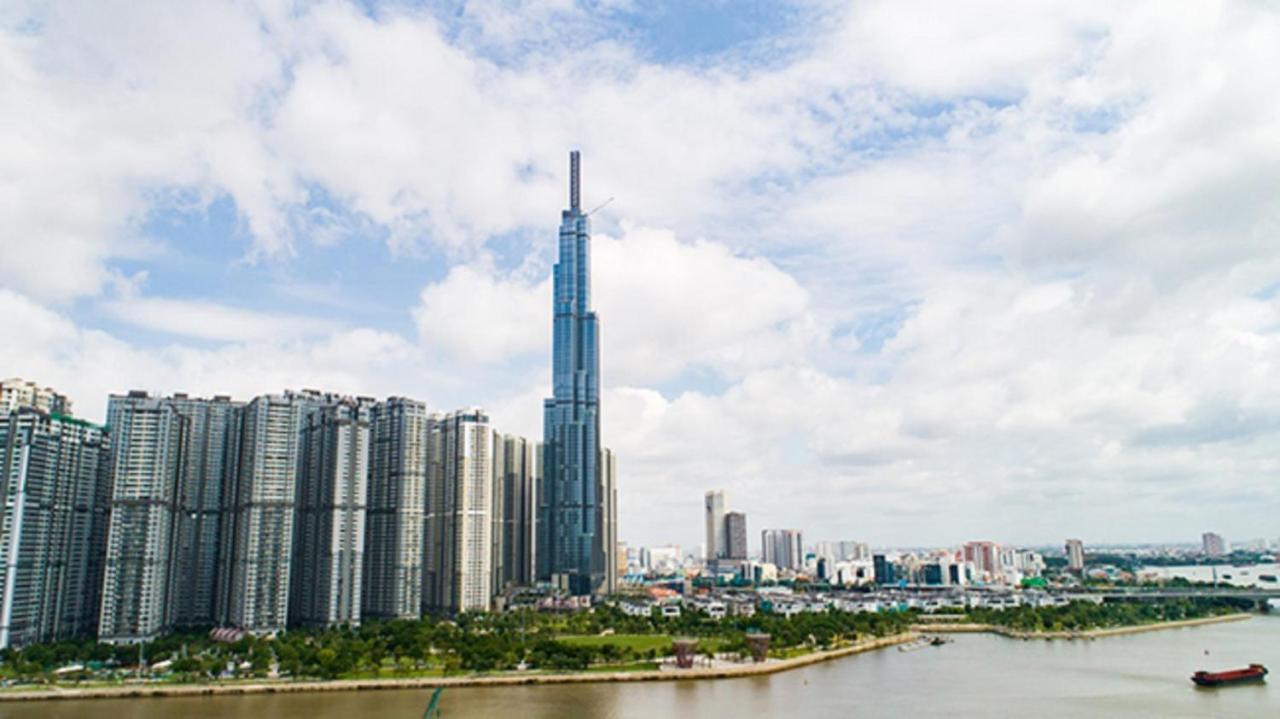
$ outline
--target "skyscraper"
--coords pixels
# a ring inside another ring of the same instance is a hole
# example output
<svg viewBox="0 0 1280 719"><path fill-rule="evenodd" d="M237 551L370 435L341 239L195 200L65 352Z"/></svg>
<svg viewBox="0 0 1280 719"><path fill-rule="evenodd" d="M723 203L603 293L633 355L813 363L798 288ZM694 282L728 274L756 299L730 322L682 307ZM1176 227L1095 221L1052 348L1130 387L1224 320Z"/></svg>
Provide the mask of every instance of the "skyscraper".
<svg viewBox="0 0 1280 719"><path fill-rule="evenodd" d="M173 572L182 579L174 583L171 606L174 624L178 626L203 626L213 624L216 618L220 539L225 488L233 475L239 447L239 413L244 404L222 396L208 400L176 394L165 401L187 420L188 437L179 484Z"/></svg>
<svg viewBox="0 0 1280 719"><path fill-rule="evenodd" d="M224 527L229 540L220 579L222 622L254 633L272 633L286 628L293 548L299 437L303 417L317 402L310 396L288 394L258 396L244 408L239 462L234 486L229 489L230 505L226 509L230 527Z"/></svg>
<svg viewBox="0 0 1280 719"><path fill-rule="evenodd" d="M709 562L726 556L725 513L725 495L723 490L713 490L706 492L704 499L705 547L705 559Z"/></svg>
<svg viewBox="0 0 1280 719"><path fill-rule="evenodd" d="M492 549L491 492L493 483L492 456L493 440L488 416L477 408L452 413L440 419L434 427L428 452L428 468L423 597L426 611L446 614L489 609L492 596Z"/></svg>
<svg viewBox="0 0 1280 719"><path fill-rule="evenodd" d="M92 635L97 626L105 529L107 438L104 428L66 416L49 414L25 407L11 413L0 406L0 496L6 500L0 504L0 648Z"/></svg>
<svg viewBox="0 0 1280 719"><path fill-rule="evenodd" d="M495 433L493 463L494 470L493 507L494 536L493 587L496 594L509 586L528 586L534 581L534 565L536 489L541 477L542 445L523 437Z"/></svg>
<svg viewBox="0 0 1280 719"><path fill-rule="evenodd" d="M101 641L128 643L149 640L170 629L173 620L171 604L177 577L172 573L178 493L190 434L190 421L171 402L136 390L125 396L110 396L108 407L108 424L114 444L110 465L111 498L99 628Z"/></svg>
<svg viewBox="0 0 1280 719"><path fill-rule="evenodd" d="M347 399L312 410L305 419L301 437L289 617L289 623L313 626L358 625L361 615L367 486L369 473L369 418L372 401Z"/></svg>
<svg viewBox="0 0 1280 719"><path fill-rule="evenodd" d="M428 447L435 422L422 402L393 396L373 410L371 464L368 495L364 593L362 612L366 617L416 619L422 611L423 564L428 456Z"/></svg>
<svg viewBox="0 0 1280 719"><path fill-rule="evenodd" d="M544 401L544 492L539 504L538 575L577 595L607 592L608 554L612 552L605 535L607 505L601 469L598 321L590 303L590 222L580 205L580 156L576 150L570 153L570 207L562 212L559 234L559 257L554 269L553 396Z"/></svg>

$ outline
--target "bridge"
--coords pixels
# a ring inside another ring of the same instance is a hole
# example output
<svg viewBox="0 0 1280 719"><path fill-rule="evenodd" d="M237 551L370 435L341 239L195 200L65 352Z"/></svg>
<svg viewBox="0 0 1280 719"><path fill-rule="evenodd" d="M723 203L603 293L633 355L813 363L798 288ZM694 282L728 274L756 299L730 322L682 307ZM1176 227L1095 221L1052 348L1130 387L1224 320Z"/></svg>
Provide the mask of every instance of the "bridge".
<svg viewBox="0 0 1280 719"><path fill-rule="evenodd" d="M1249 587L1172 587L1158 588L1136 587L1118 587L1100 590L1063 593L1066 597L1100 597L1105 601L1155 601L1165 599L1229 599L1252 602L1261 609L1267 610L1269 599L1280 603L1280 589Z"/></svg>

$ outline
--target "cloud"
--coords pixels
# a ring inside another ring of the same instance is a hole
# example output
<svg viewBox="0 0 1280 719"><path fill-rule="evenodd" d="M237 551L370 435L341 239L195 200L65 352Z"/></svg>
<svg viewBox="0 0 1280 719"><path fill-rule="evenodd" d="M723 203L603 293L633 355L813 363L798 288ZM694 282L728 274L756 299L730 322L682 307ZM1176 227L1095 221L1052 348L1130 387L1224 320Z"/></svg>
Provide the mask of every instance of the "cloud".
<svg viewBox="0 0 1280 719"><path fill-rule="evenodd" d="M1005 539L1035 541L1072 533L1108 539L1178 538L1215 524L1267 532L1276 508L1278 282L1280 66L1275 8L1251 3L1208 3L1173 14L1164 3L951 7L893 1L809 7L820 21L798 24L802 37L770 38L789 52L659 63L617 16L563 3L469 3L453 18L408 6L265 3L236 5L7 8L0 12L0 105L24 110L0 115L0 308L13 331L0 350L0 367L67 390L91 417L110 392L132 387L245 396L303 384L357 393L418 395L437 408L485 403L501 428L537 435L549 371L549 247L557 210L565 204L564 149L582 147L587 204L618 198L594 217L595 302L603 323L606 441L621 452L625 529L634 541L693 539L701 490L726 485L755 525L804 525L811 536L855 536L881 542L945 542L998 529ZM330 302L320 320L219 291L178 287L157 295L112 291L182 255L189 238L158 233L150 222L176 210L197 215L216 199L230 200L240 225L228 251L189 257L247 277L256 262L288 265L295 297L323 295L345 243L387 243L386 262L415 260L434 281L420 288L416 264L342 284L374 290L414 277L385 312L361 312Z"/></svg>

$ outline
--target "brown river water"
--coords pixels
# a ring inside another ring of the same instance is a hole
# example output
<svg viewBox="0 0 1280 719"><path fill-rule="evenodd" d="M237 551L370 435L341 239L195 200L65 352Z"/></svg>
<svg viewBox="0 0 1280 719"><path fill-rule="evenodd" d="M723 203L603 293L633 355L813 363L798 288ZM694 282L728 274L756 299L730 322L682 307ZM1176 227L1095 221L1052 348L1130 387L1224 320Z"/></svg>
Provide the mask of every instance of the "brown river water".
<svg viewBox="0 0 1280 719"><path fill-rule="evenodd" d="M1280 684L1280 616L1259 616L1247 621L1083 641L1021 641L986 635L955 635L955 643L905 652L893 648L844 658L775 675L724 680L446 689L441 702L445 719L496 717L505 719L703 717L1000 717L1075 718L1096 717L1280 717L1280 687L1261 684L1198 690L1188 679L1194 669L1224 669L1261 661ZM231 717L276 717L287 719L421 718L431 690L388 690L302 694L0 703L0 719L64 719L99 716L114 719L223 719Z"/></svg>

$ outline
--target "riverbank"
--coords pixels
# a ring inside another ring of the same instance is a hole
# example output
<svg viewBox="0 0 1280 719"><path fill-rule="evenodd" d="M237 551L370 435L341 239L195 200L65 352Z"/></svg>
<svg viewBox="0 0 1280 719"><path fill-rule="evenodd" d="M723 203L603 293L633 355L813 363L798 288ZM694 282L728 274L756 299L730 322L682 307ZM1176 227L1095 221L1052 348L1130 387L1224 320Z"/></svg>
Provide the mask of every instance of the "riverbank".
<svg viewBox="0 0 1280 719"><path fill-rule="evenodd" d="M997 625L977 623L931 623L914 625L913 630L920 632L947 633L991 633L1010 638L1027 640L1034 639L1052 640L1071 639L1091 639L1205 625L1226 622L1242 621L1252 618L1251 614L1239 613L1193 619L1080 631L1047 631L1031 632L1015 630Z"/></svg>
<svg viewBox="0 0 1280 719"><path fill-rule="evenodd" d="M614 682L676 681L733 678L773 674L813 664L893 646L918 639L919 635L913 631L892 636L855 642L849 645L786 659L773 659L759 663L686 669L607 672L600 671L565 674L512 673L441 678L437 677L318 681L272 681L218 684L141 684L95 687L61 687L49 689L17 689L0 692L0 701L37 701L42 700L217 696L276 693L383 690L446 687L479 687Z"/></svg>

